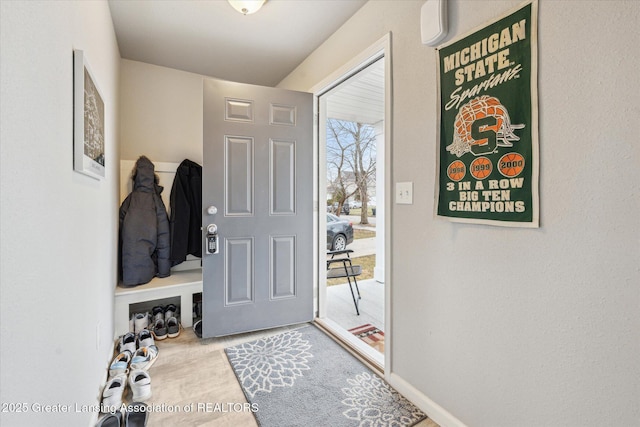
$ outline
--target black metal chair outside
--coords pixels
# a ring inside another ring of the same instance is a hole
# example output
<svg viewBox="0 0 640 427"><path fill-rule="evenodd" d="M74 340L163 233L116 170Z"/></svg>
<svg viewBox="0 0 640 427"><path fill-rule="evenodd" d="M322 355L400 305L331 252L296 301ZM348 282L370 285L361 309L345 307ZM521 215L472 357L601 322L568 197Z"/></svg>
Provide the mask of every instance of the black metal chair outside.
<svg viewBox="0 0 640 427"><path fill-rule="evenodd" d="M359 265L353 265L350 255L354 250L347 249L343 250L329 251L326 253L332 257L327 260L327 279L343 278L347 278L357 315L360 315L359 310L359 302L361 298L356 277L362 274L362 267ZM334 267L332 264L342 264ZM356 294L354 292L353 285L355 285Z"/></svg>

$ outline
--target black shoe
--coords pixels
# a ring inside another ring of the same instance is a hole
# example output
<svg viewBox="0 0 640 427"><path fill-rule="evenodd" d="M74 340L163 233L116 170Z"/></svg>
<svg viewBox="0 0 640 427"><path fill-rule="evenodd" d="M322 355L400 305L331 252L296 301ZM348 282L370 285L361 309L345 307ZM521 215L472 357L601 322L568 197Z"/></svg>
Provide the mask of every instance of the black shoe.
<svg viewBox="0 0 640 427"><path fill-rule="evenodd" d="M134 402L127 406L127 411L125 415L125 420L124 427L146 427L148 419L148 405L144 403L138 402Z"/></svg>
<svg viewBox="0 0 640 427"><path fill-rule="evenodd" d="M202 322L203 321L199 320L195 322L193 326L193 329L195 333L198 338L202 338Z"/></svg>
<svg viewBox="0 0 640 427"><path fill-rule="evenodd" d="M115 413L110 413L101 418L96 425L96 427L120 427L121 423L122 413L120 412L113 412Z"/></svg>

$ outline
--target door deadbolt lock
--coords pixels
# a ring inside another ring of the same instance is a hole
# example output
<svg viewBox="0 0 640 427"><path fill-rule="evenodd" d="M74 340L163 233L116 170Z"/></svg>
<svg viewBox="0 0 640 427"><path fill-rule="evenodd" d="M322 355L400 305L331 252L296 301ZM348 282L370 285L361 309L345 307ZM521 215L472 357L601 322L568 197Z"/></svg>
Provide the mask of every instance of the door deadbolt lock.
<svg viewBox="0 0 640 427"><path fill-rule="evenodd" d="M217 254L219 251L218 239L217 226L214 224L210 224L207 226L206 243L206 254Z"/></svg>

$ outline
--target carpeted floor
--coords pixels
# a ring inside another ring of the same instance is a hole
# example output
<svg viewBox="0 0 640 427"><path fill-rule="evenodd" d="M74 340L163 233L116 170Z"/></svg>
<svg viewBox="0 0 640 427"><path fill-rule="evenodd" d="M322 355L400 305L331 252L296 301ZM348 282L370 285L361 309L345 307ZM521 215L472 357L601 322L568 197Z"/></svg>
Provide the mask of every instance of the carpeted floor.
<svg viewBox="0 0 640 427"><path fill-rule="evenodd" d="M157 410L150 414L148 426L159 427L257 427L257 423L241 387L223 349L233 346L272 336L298 328L303 325L295 325L287 327L255 332L220 338L198 339L191 329L183 330L179 337L156 342L160 350L158 359L149 371L152 379L152 397L147 403L157 406L162 405L168 408L194 408L190 412L165 409ZM439 427L432 420L427 418L413 427ZM295 427L308 427L304 424Z"/></svg>
<svg viewBox="0 0 640 427"><path fill-rule="evenodd" d="M425 414L398 393L383 380L316 327L310 325L225 349L227 356L258 422L262 427L285 426L411 426L426 418Z"/></svg>

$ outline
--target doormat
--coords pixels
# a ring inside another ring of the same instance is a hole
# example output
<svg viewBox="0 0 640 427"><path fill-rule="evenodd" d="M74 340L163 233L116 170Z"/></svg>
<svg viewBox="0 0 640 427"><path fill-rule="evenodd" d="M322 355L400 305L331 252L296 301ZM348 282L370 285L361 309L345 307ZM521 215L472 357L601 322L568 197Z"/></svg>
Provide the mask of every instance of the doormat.
<svg viewBox="0 0 640 427"><path fill-rule="evenodd" d="M297 426L411 426L427 417L423 412L396 391L387 383L316 327L311 325L280 334L224 349L259 425L263 427Z"/></svg>
<svg viewBox="0 0 640 427"><path fill-rule="evenodd" d="M367 344L375 349L381 353L384 353L384 332L376 327L370 324L366 324L347 330L359 338Z"/></svg>

